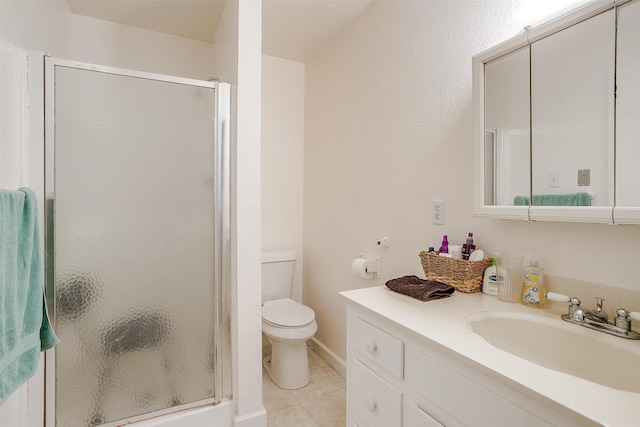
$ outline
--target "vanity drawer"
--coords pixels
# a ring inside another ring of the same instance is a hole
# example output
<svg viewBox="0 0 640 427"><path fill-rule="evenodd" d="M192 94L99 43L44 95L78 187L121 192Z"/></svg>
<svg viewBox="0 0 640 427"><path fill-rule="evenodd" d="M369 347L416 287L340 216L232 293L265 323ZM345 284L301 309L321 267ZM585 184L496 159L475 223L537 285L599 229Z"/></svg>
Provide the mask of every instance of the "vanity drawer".
<svg viewBox="0 0 640 427"><path fill-rule="evenodd" d="M415 405L411 405L406 413L405 426L436 427L444 427L444 425L439 422L435 419L429 414L425 411L419 407Z"/></svg>
<svg viewBox="0 0 640 427"><path fill-rule="evenodd" d="M353 347L363 359L373 362L397 378L403 380L404 352L404 345L403 341L397 338L369 323L357 317L354 319L353 332Z"/></svg>
<svg viewBox="0 0 640 427"><path fill-rule="evenodd" d="M367 367L357 360L353 360L351 366L353 370L350 383L348 387L348 404L352 407L356 417L360 420L368 427L402 427L402 393Z"/></svg>

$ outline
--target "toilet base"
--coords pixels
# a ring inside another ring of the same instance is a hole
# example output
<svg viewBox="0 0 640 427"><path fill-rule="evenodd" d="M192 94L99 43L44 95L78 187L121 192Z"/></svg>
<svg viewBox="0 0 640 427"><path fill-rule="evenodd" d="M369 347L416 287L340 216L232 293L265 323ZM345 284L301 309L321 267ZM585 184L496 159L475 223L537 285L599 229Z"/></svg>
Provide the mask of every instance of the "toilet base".
<svg viewBox="0 0 640 427"><path fill-rule="evenodd" d="M302 341L293 343L289 342L278 342L268 338L272 345L272 353L263 359L263 365L272 381L280 388L288 390L298 389L306 386L309 382L309 368L307 352L306 341Z"/></svg>

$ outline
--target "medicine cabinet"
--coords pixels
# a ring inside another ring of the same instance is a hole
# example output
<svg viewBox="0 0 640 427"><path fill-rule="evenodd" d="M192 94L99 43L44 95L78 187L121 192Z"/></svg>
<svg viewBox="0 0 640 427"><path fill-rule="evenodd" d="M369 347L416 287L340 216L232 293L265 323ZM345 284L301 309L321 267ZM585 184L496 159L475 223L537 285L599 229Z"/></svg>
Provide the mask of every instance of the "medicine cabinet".
<svg viewBox="0 0 640 427"><path fill-rule="evenodd" d="M476 215L511 219L632 224L640 224L640 0L620 1L602 0L592 2L581 8L535 28L528 28L521 34L473 58L476 153L479 182L476 200Z"/></svg>

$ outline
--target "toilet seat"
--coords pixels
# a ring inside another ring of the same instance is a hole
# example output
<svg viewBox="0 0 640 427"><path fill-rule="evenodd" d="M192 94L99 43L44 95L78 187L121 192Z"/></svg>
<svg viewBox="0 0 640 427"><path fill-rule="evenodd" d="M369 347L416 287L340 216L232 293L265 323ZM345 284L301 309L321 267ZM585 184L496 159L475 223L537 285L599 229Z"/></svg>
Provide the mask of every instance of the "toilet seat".
<svg viewBox="0 0 640 427"><path fill-rule="evenodd" d="M315 321L315 313L311 308L296 302L289 298L279 299L265 302L262 308L262 316L263 322L275 327L282 328L302 328L308 326Z"/></svg>

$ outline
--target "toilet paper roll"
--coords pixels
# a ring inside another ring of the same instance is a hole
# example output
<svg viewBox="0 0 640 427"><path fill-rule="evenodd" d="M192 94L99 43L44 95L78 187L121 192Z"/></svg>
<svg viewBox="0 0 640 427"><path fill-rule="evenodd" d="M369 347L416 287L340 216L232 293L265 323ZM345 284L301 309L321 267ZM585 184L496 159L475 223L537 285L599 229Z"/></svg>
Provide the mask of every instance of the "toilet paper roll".
<svg viewBox="0 0 640 427"><path fill-rule="evenodd" d="M352 271L355 276L365 279L370 279L374 277L376 273L371 273L367 272L367 267L372 263L368 260L363 258L355 258L352 263Z"/></svg>

